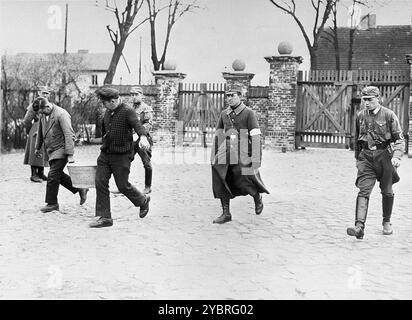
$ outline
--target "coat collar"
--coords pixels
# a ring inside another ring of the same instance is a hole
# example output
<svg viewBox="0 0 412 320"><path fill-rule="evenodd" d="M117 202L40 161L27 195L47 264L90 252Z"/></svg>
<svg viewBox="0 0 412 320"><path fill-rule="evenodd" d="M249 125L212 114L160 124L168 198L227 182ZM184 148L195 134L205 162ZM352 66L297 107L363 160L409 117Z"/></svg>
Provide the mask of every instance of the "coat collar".
<svg viewBox="0 0 412 320"><path fill-rule="evenodd" d="M226 110L227 115L228 115L233 112L237 115L238 115L247 107L241 102L234 110L229 106Z"/></svg>
<svg viewBox="0 0 412 320"><path fill-rule="evenodd" d="M48 122L46 119L46 115L43 115L44 122L46 126L45 134L44 134L45 136L53 125L55 119L56 105L52 104L52 111L50 115L49 114L49 118Z"/></svg>

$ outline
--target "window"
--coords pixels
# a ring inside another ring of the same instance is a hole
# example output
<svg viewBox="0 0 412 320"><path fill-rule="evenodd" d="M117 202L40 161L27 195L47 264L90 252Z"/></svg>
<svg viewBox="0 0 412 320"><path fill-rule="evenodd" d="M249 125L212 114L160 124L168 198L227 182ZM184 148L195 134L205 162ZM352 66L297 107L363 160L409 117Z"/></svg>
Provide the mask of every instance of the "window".
<svg viewBox="0 0 412 320"><path fill-rule="evenodd" d="M98 85L98 79L97 75L92 75L92 85Z"/></svg>

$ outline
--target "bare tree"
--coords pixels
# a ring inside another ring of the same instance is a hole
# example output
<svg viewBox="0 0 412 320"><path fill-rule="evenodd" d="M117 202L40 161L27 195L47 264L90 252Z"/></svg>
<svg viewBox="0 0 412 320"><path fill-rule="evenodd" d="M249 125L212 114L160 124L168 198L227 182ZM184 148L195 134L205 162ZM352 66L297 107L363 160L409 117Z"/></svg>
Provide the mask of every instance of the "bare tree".
<svg viewBox="0 0 412 320"><path fill-rule="evenodd" d="M150 29L151 43L151 58L155 72L156 71L163 69L164 64L166 57L168 46L170 41L170 37L172 29L176 22L186 13L193 11L193 9L201 8L197 4L197 0L193 0L186 3L180 0L167 0L168 4L161 6L162 1L150 0L146 0L148 8L149 16ZM168 11L165 37L162 52L160 58L159 57L157 49L157 38L158 34L156 29L159 12L164 9L167 9Z"/></svg>
<svg viewBox="0 0 412 320"><path fill-rule="evenodd" d="M349 15L349 19L348 23L349 27L348 47L347 66L347 70L352 70L353 54L353 49L355 38L355 34L363 20L367 19L368 15L361 16L361 7L371 8L375 5L381 5L379 0L338 0L333 4L332 11L332 25L329 30L325 29L324 34L324 39L331 42L334 47L335 53L335 60L336 70L341 70L341 58L340 54L341 52L339 40L339 34L338 11L345 9Z"/></svg>
<svg viewBox="0 0 412 320"><path fill-rule="evenodd" d="M303 24L302 20L297 16L296 11L296 0L270 0L271 3L279 9L288 14L294 19L301 31L304 38L310 55L311 63L311 69L314 70L317 68L317 51L320 39L333 8L333 7L338 0L311 0L311 5L314 10L314 21L312 29L312 41L306 28Z"/></svg>
<svg viewBox="0 0 412 320"><path fill-rule="evenodd" d="M113 80L117 67L119 61L123 54L123 50L125 46L128 36L150 18L143 19L133 27L136 17L140 11L145 0L127 0L126 5L122 13L120 13L115 0L114 2L114 6L110 6L106 0L105 10L106 9L114 13L117 23L117 30L115 31L108 25L106 26L111 40L114 46L114 50L113 54L104 82L106 84L111 84Z"/></svg>
<svg viewBox="0 0 412 320"><path fill-rule="evenodd" d="M21 122L27 107L33 100L39 87L46 85L57 91L56 94L52 94L51 100L56 99L59 105L66 108L70 112L72 96L79 94L78 88L76 82L84 69L83 59L78 56L70 56L64 58L62 54L19 54L12 56L2 55L2 77L1 85L3 92L3 133L3 141L6 148L19 148L24 146L25 140L23 127ZM62 74L67 72L68 76L63 84L62 82ZM66 64L62 63L65 58Z"/></svg>

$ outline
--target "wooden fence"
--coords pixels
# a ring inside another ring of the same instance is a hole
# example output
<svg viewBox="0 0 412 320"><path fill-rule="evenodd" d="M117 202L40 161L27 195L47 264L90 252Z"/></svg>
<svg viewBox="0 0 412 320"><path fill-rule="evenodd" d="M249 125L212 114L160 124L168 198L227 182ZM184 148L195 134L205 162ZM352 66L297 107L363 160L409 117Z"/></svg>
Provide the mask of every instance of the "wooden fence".
<svg viewBox="0 0 412 320"><path fill-rule="evenodd" d="M328 71L314 71L301 73L298 80L297 99L296 142L297 146L331 147L346 148L352 147L355 127L355 113L360 110L360 92L364 86L373 85L380 89L383 100L383 105L394 111L399 119L406 137L408 136L409 124L408 116L410 89L410 73L405 71L359 70L349 70L339 71L332 70Z"/></svg>
<svg viewBox="0 0 412 320"><path fill-rule="evenodd" d="M213 138L217 122L219 115L225 104L225 83L180 83L179 88L179 100L178 119L183 122L183 142L190 143L193 145L199 144L205 146L211 143Z"/></svg>

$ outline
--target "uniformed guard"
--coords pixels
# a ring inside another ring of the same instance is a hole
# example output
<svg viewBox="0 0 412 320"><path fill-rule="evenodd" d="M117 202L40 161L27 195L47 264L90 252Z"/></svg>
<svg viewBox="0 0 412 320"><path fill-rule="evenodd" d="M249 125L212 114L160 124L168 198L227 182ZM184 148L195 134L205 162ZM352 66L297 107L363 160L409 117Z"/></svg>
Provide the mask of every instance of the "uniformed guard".
<svg viewBox="0 0 412 320"><path fill-rule="evenodd" d="M212 222L221 224L232 220L230 209L230 199L239 196L250 195L254 198L255 208L255 212L258 216L263 210L262 193L270 193L264 185L259 172L259 168L261 164L262 147L261 144L261 131L254 111L241 102L242 90L241 86L232 86L226 95L228 101L229 107L221 112L217 125L215 137L214 146L212 153L212 181L214 197L220 199L223 211L221 215Z"/></svg>
<svg viewBox="0 0 412 320"><path fill-rule="evenodd" d="M152 166L151 162L153 141L150 133L152 128L153 122L153 112L152 107L146 104L143 100L143 91L141 87L137 86L133 86L130 91L134 107L138 118L146 130L147 134L147 138L150 144L150 148L146 149L139 147L139 143L138 139L135 143L135 152L140 156L145 172L145 187L143 191L144 194L148 194L151 193L152 179Z"/></svg>
<svg viewBox="0 0 412 320"><path fill-rule="evenodd" d="M393 111L381 105L381 99L379 89L374 86L367 86L362 91L362 104L366 107L357 114L355 140L355 151L356 165L358 170L356 182L359 192L356 201L355 227L347 228L347 234L362 240L364 235L364 231L367 214L370 195L377 179L380 183L380 187L382 196L383 230L383 235L391 235L393 232L390 220L391 218L394 199L394 195L392 185L400 180L396 170L400 164L400 160L404 152L404 139L401 127L397 116Z"/></svg>

